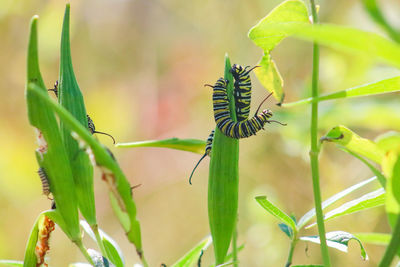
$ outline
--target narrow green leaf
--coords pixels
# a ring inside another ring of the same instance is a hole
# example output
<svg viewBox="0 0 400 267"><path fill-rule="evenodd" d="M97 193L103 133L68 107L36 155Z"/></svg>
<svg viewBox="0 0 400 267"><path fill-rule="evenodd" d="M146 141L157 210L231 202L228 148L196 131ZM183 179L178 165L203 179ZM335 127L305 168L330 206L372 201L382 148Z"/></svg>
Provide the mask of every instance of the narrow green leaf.
<svg viewBox="0 0 400 267"><path fill-rule="evenodd" d="M193 248L180 259L170 267L189 267L194 265L198 260L202 252L203 251L207 249L212 242L211 235L203 240Z"/></svg>
<svg viewBox="0 0 400 267"><path fill-rule="evenodd" d="M355 157L361 161L374 173L382 187L382 188L386 188L386 179L382 173L370 163L364 158L361 156L343 147L341 149L346 152L350 154Z"/></svg>
<svg viewBox="0 0 400 267"><path fill-rule="evenodd" d="M399 32L393 28L382 13L376 1L377 0L362 0L361 2L363 3L364 7L374 21L384 29L393 40L399 43L400 41L400 32Z"/></svg>
<svg viewBox="0 0 400 267"><path fill-rule="evenodd" d="M267 51L270 49L270 39L275 40L274 36L293 36L305 40L318 43L332 48L350 52L356 52L361 53L371 58L375 58L379 60L398 67L400 66L400 46L392 41L385 38L377 34L360 30L353 28L342 26L326 24L315 24L311 25L303 22L283 23L267 23L262 20L250 30L249 35L250 39L258 46Z"/></svg>
<svg viewBox="0 0 400 267"><path fill-rule="evenodd" d="M9 266L21 267L23 266L23 262L22 261L10 260L0 260L0 265Z"/></svg>
<svg viewBox="0 0 400 267"><path fill-rule="evenodd" d="M366 194L361 197L348 202L333 210L328 212L324 216L324 220L327 221L335 218L353 213L380 206L384 205L385 201L385 190L382 188L374 191ZM307 229L316 225L316 222L306 227Z"/></svg>
<svg viewBox="0 0 400 267"><path fill-rule="evenodd" d="M321 138L321 142L326 141L333 142L355 153L365 157L379 164L381 163L383 155L383 151L372 141L361 137L344 126L339 125L333 128L323 137Z"/></svg>
<svg viewBox="0 0 400 267"><path fill-rule="evenodd" d="M208 198L208 207L209 221L215 255L216 265L224 263L225 259L232 237L233 232L236 225L238 202L238 162L239 140L227 137L216 127L211 153L209 173ZM229 81L227 90L230 104L231 117L236 121L236 116L234 106L234 102L232 98L233 84L233 78L230 72L231 64L227 55L225 58L225 71L224 78Z"/></svg>
<svg viewBox="0 0 400 267"><path fill-rule="evenodd" d="M36 266L37 261L37 257L35 253L35 250L38 238L38 222L42 215L39 215L32 228L28 241L26 246L25 251L23 266L26 267L32 267Z"/></svg>
<svg viewBox="0 0 400 267"><path fill-rule="evenodd" d="M158 140L152 140L136 142L122 143L118 143L114 146L123 148L142 147L159 147L168 148L186 151L192 152L200 154L204 154L205 146L206 142L202 140L190 139L168 138L170 139Z"/></svg>
<svg viewBox="0 0 400 267"><path fill-rule="evenodd" d="M72 175L68 159L55 116L52 110L43 103L50 99L45 86L40 71L38 58L37 15L31 21L30 37L28 47L27 74L26 97L28 112L28 117L31 125L37 129L39 147L36 151L36 157L40 167L44 169L50 185L50 189L55 201L57 208L64 220L68 229L69 237L75 242L81 238L80 233L78 215L78 208ZM41 94L40 98L29 89L29 84L35 86Z"/></svg>
<svg viewBox="0 0 400 267"><path fill-rule="evenodd" d="M87 154L79 148L77 141L71 135L70 129L61 121L60 125L63 141L68 154L71 166L79 208L84 218L88 221L90 225L97 225L96 216L94 195L93 174L93 167ZM60 104L74 116L86 129L88 124L83 97L75 77L72 64L70 45L70 4L66 4L61 40L60 74L59 81L58 99Z"/></svg>
<svg viewBox="0 0 400 267"><path fill-rule="evenodd" d="M364 260L368 260L368 256L360 240L353 235L349 233L341 231L336 231L332 232L326 233L327 244L328 246L339 250L343 252L347 252L348 250L348 243L351 239L355 240L359 243L361 251L361 255ZM308 241L319 244L320 242L319 236L303 236L305 237L300 237L300 240L304 241Z"/></svg>
<svg viewBox="0 0 400 267"><path fill-rule="evenodd" d="M107 179L108 184L111 192L120 207L122 213L126 214L129 219L128 223L122 223L128 239L131 242L135 245L139 256L145 264L141 241L140 226L136 216L136 206L132 198L131 191L131 187L125 176L117 163L113 157L104 146L99 143L69 112L52 100L37 86L33 84L29 84L28 88L28 92L41 100L43 104L56 112L61 120L68 126L76 137L81 139L86 148L90 148L89 153L91 153L97 166L99 166L103 174L103 178Z"/></svg>
<svg viewBox="0 0 400 267"><path fill-rule="evenodd" d="M322 265L317 265L319 264L314 265L313 264L309 265L292 265L292 267L325 267Z"/></svg>
<svg viewBox="0 0 400 267"><path fill-rule="evenodd" d="M392 78L382 80L377 82L365 84L340 91L331 93L314 98L309 98L300 100L295 102L287 103L283 103L281 107L289 107L296 106L302 104L306 104L314 102L320 102L330 100L334 100L344 98L352 98L359 97L370 96L378 94L391 93L400 91L400 75Z"/></svg>
<svg viewBox="0 0 400 267"><path fill-rule="evenodd" d="M385 246L389 244L391 237L391 235L386 233L357 233L353 235L356 237L364 243L367 243L377 245L383 245Z"/></svg>
<svg viewBox="0 0 400 267"><path fill-rule="evenodd" d="M269 201L267 200L266 196L259 196L255 198L258 203L268 212L279 220L285 223L295 232L297 232L296 224L294 220L276 206Z"/></svg>
<svg viewBox="0 0 400 267"><path fill-rule="evenodd" d="M377 179L376 177L373 177L366 180L356 184L334 195L326 200L322 203L322 209L324 209L341 199L347 195L353 192L358 189L363 187L369 184ZM312 209L306 213L299 221L297 224L298 229L300 229L304 227L314 216L315 218L315 209Z"/></svg>

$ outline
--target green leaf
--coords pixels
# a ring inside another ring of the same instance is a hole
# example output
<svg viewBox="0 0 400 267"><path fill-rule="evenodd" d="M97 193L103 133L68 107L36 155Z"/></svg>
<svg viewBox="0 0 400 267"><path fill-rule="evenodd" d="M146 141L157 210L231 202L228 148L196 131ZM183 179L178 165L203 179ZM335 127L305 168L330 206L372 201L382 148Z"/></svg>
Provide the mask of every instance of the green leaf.
<svg viewBox="0 0 400 267"><path fill-rule="evenodd" d="M10 260L0 260L0 265L10 266L21 267L23 266L23 262L22 261Z"/></svg>
<svg viewBox="0 0 400 267"><path fill-rule="evenodd" d="M353 235L356 237L364 243L367 243L377 245L383 245L385 246L389 244L391 237L391 235L386 233L357 233Z"/></svg>
<svg viewBox="0 0 400 267"><path fill-rule="evenodd" d="M273 92L273 96L279 101L279 103L283 102L284 98L283 87L283 80L275 63L271 58L270 54L266 53L262 58L258 64L260 67L255 69L254 71L257 77L260 82L268 91Z"/></svg>
<svg viewBox="0 0 400 267"><path fill-rule="evenodd" d="M368 256L360 240L353 235L349 233L341 231L336 231L332 232L326 233L327 244L328 246L339 250L343 252L347 252L348 250L348 243L351 239L355 240L359 243L361 251L361 255L364 260L368 260ZM319 244L320 242L319 236L303 236L305 237L300 237L300 240L304 241L308 241Z"/></svg>
<svg viewBox="0 0 400 267"><path fill-rule="evenodd" d="M322 203L322 209L324 209L328 207L342 198L358 189L363 187L369 184L377 179L375 176L371 178L356 184L334 195L326 200ZM312 209L309 211L303 216L302 217L297 224L298 229L300 229L304 227L314 216L315 218L315 209Z"/></svg>
<svg viewBox="0 0 400 267"><path fill-rule="evenodd" d="M357 212L379 206L384 205L385 201L385 190L382 188L374 191L366 194L361 197L348 202L333 210L328 212L324 216L324 220L326 221L342 216ZM316 225L316 222L306 227L306 229Z"/></svg>
<svg viewBox="0 0 400 267"><path fill-rule="evenodd" d="M38 57L38 49L37 26L38 17L34 16L31 22L30 35L28 47L27 74L26 97L28 112L28 117L31 125L37 129L39 147L36 151L36 156L39 166L44 169L50 185L50 190L53 196L58 210L65 221L69 238L75 242L81 238L80 233L78 215L78 207L72 174L68 159L55 116L52 110L47 106L44 103L50 99L43 81L40 71ZM41 94L41 98L29 90L29 85L33 85Z"/></svg>
<svg viewBox="0 0 400 267"><path fill-rule="evenodd" d="M299 0L287 0L275 8L265 17L261 19L259 23L250 29L248 34L250 39L258 46L262 48L265 52L269 52L283 39L289 35L283 31L279 32L275 31L270 31L270 25L282 24L283 25L289 25L293 24L298 25L309 24L309 20L308 15L307 8L303 2Z"/></svg>
<svg viewBox="0 0 400 267"><path fill-rule="evenodd" d="M281 231L283 231L291 240L293 237L293 233L294 235L292 228L287 225L288 224L281 223L277 225L279 226L279 227Z"/></svg>
<svg viewBox="0 0 400 267"><path fill-rule="evenodd" d="M212 242L211 235L203 240L193 248L180 259L170 267L189 267L194 265L198 260L202 252L203 251L207 249L208 247Z"/></svg>
<svg viewBox="0 0 400 267"><path fill-rule="evenodd" d="M395 41L399 43L400 41L400 32L399 32L393 28L382 13L376 1L377 0L362 0L361 2L363 3L364 7L374 21L386 31L391 38Z"/></svg>
<svg viewBox="0 0 400 267"><path fill-rule="evenodd" d="M314 265L313 264L309 265L293 265L290 267L325 267L322 265L317 265L319 264Z"/></svg>
<svg viewBox="0 0 400 267"><path fill-rule="evenodd" d="M268 24L281 23L309 23L307 9L302 1L290 0L282 3L269 13L259 24L263 24L266 30L265 33L267 36L258 42L263 45L264 55L258 65L261 67L255 69L255 73L261 84L269 91L274 93L274 97L279 101L279 103L283 102L284 97L283 88L283 80L275 63L271 58L270 51L287 35L283 34L274 34L268 35Z"/></svg>
<svg viewBox="0 0 400 267"><path fill-rule="evenodd" d="M239 140L227 137L216 127L211 154L209 173L208 196L208 210L210 227L213 243L216 262L216 265L224 263L227 252L230 244L237 219L238 197L238 182L239 178L238 174ZM234 102L232 98L233 86L233 78L230 72L231 64L227 55L225 58L225 71L224 78L229 81L227 90L230 104L231 117L236 121Z"/></svg>
<svg viewBox="0 0 400 267"><path fill-rule="evenodd" d="M99 228L99 233L101 238L101 242L102 242L104 246L106 251L106 255L105 255L109 261L113 263L116 267L124 267L124 260L122 251L116 242L109 236L103 231ZM80 224L85 231L96 243L97 241L95 234L88 223L86 221L82 220L81 219Z"/></svg>
<svg viewBox="0 0 400 267"><path fill-rule="evenodd" d="M204 154L206 142L202 140L191 139L168 138L170 139L158 140L152 140L136 142L122 143L118 143L114 146L123 148L142 147L159 147L168 148L186 151L192 152L200 154Z"/></svg>
<svg viewBox="0 0 400 267"><path fill-rule="evenodd" d="M115 198L120 208L121 212L129 218L128 223L121 222L126 232L128 240L136 246L137 252L140 258L145 262L141 241L140 226L136 216L136 206L131 194L131 187L125 176L120 168L118 164L108 150L102 145L88 132L86 128L79 123L69 112L52 100L37 86L33 84L29 84L28 88L28 92L42 101L43 105L49 107L57 113L61 121L63 121L70 129L76 138L80 139L83 145L94 159L96 165L100 168L103 173L103 178L106 179L109 186L110 191Z"/></svg>
<svg viewBox="0 0 400 267"><path fill-rule="evenodd" d="M361 137L344 126L336 126L329 131L325 136L321 138L321 142L326 141L333 142L348 149L348 150L367 158L379 164L381 163L384 154L382 150L372 141Z"/></svg>
<svg viewBox="0 0 400 267"><path fill-rule="evenodd" d="M371 83L366 84L354 87L344 90L323 95L316 98L309 98L300 100L295 102L287 103L282 104L282 107L289 107L296 106L302 104L306 104L314 102L320 102L329 100L333 100L345 98L351 98L369 96L380 94L397 92L400 91L400 75L392 78L382 80L377 82Z"/></svg>
<svg viewBox="0 0 400 267"><path fill-rule="evenodd" d="M35 250L38 238L38 225L39 219L43 216L40 214L35 222L35 223L32 228L28 241L26 246L25 251L23 266L25 267L29 267L36 266L37 261L37 257L35 253Z"/></svg>
<svg viewBox="0 0 400 267"><path fill-rule="evenodd" d="M94 264L94 267L115 267L115 265L110 262L98 252L97 251L92 249L89 249L87 250L90 256L91 257Z"/></svg>
<svg viewBox="0 0 400 267"><path fill-rule="evenodd" d="M294 220L276 206L269 201L267 200L266 196L259 196L255 198L258 203L268 212L279 220L283 222L289 226L292 230L292 231L297 232L296 224Z"/></svg>
<svg viewBox="0 0 400 267"><path fill-rule="evenodd" d="M358 159L364 163L375 175L380 183L382 187L382 188L386 188L386 179L382 173L370 163L365 159L361 156L343 147L342 146L342 150L350 154Z"/></svg>
<svg viewBox="0 0 400 267"><path fill-rule="evenodd" d="M271 40L278 38L272 36L293 36L297 38L321 44L336 49L348 52L357 52L370 58L374 58L400 68L400 46L392 41L385 38L377 34L343 26L324 24L317 24L311 25L307 23L301 22L286 23L282 22L268 23L262 20L250 30L249 35L250 39L258 46L265 50L269 50L271 46Z"/></svg>
<svg viewBox="0 0 400 267"><path fill-rule="evenodd" d="M78 143L71 135L70 129L61 121L60 125L63 141L68 154L75 185L76 192L79 208L84 218L88 221L90 225L97 225L94 196L93 173L93 168L88 156L84 151L80 149ZM61 40L60 72L59 81L58 99L60 104L74 116L86 129L88 124L83 97L75 77L72 64L70 44L70 4L66 4Z"/></svg>

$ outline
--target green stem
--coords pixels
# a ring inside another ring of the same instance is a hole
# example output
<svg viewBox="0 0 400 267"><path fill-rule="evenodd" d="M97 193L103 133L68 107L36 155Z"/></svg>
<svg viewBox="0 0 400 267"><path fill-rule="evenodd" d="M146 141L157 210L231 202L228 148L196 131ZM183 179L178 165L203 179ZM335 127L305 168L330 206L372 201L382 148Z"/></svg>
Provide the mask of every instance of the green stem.
<svg viewBox="0 0 400 267"><path fill-rule="evenodd" d="M237 229L235 229L233 233L232 242L232 255L233 265L234 267L238 267L240 265L238 265L237 246Z"/></svg>
<svg viewBox="0 0 400 267"><path fill-rule="evenodd" d="M106 251L101 237L98 229L98 225L96 223L95 225L91 225L91 228L95 235L96 239L96 241L101 251L102 255L107 256L105 257L109 258L109 256Z"/></svg>
<svg viewBox="0 0 400 267"><path fill-rule="evenodd" d="M94 266L94 264L92 260L92 259L88 253L86 248L85 248L83 244L82 239L81 239L74 241L74 242L80 250L81 252L89 263Z"/></svg>
<svg viewBox="0 0 400 267"><path fill-rule="evenodd" d="M385 267L390 266L391 262L392 262L394 257L398 251L399 250L400 242L400 237L399 239L400 233L400 214L397 218L396 224L393 233L392 232L392 237L383 257L379 265L379 267Z"/></svg>
<svg viewBox="0 0 400 267"><path fill-rule="evenodd" d="M319 153L318 144L318 102L312 102L311 119L311 146L310 157L312 177L314 198L318 229L320 240L320 245L323 262L325 267L331 267L329 256L328 249L326 241L324 221L323 219L322 204L319 179L319 168L318 157ZM315 43L313 45L313 57L312 80L312 97L317 99L318 95L319 64L319 45ZM313 22L314 24L318 23L318 19L314 0L310 0L311 4Z"/></svg>
<svg viewBox="0 0 400 267"><path fill-rule="evenodd" d="M298 240L296 236L294 236L292 241L290 245L289 253L286 264L285 263L285 267L290 267L292 263L292 260L295 246L296 246Z"/></svg>

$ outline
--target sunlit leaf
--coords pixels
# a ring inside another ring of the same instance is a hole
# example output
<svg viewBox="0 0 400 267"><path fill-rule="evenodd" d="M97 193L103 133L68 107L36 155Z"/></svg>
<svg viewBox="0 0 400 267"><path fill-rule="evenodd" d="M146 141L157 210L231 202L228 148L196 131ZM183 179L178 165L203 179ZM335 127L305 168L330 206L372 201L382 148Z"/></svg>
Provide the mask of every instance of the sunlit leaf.
<svg viewBox="0 0 400 267"><path fill-rule="evenodd" d="M381 163L383 155L383 151L372 141L361 137L344 126L336 126L329 131L325 136L321 138L321 142L324 141L334 142L336 144L342 146L351 151L373 161L379 164Z"/></svg>
<svg viewBox="0 0 400 267"><path fill-rule="evenodd" d="M348 251L348 244L350 240L354 240L358 242L360 246L361 251L361 255L364 260L368 260L368 256L360 240L351 234L346 232L340 231L334 231L336 232L332 232L326 233L327 245L330 247L337 249L341 251L346 252ZM300 240L304 241L308 241L319 244L320 242L319 236L303 236L305 237L300 237Z"/></svg>
<svg viewBox="0 0 400 267"><path fill-rule="evenodd" d="M0 260L0 265L8 266L21 267L23 266L23 262L22 261L8 260Z"/></svg>
<svg viewBox="0 0 400 267"><path fill-rule="evenodd" d="M377 245L383 245L385 246L389 244L391 237L391 235L386 233L357 233L353 235L356 237L364 243L367 243Z"/></svg>
<svg viewBox="0 0 400 267"><path fill-rule="evenodd" d="M202 140L191 139L168 138L170 139L158 140L152 140L135 142L123 143L118 143L114 146L123 148L144 147L157 147L168 148L186 151L192 152L200 154L204 154L205 146L206 142Z"/></svg>
<svg viewBox="0 0 400 267"><path fill-rule="evenodd" d="M334 195L326 200L322 203L322 209L324 209L339 200L358 189L363 187L369 184L377 179L376 176L356 184ZM298 229L300 229L306 225L314 216L315 218L315 209L312 209L306 213L299 221L297 225Z"/></svg>
<svg viewBox="0 0 400 267"><path fill-rule="evenodd" d="M385 192L383 188L374 191L366 194L361 197L348 202L333 210L325 213L324 218L325 221L353 213L380 206L384 205L385 201ZM313 223L305 228L309 228L316 225L316 223Z"/></svg>
<svg viewBox="0 0 400 267"><path fill-rule="evenodd" d="M257 198L256 196L256 201L268 212L279 220L285 223L290 227L292 228L292 230L296 232L296 224L293 219L269 201L267 200L266 196L258 196Z"/></svg>
<svg viewBox="0 0 400 267"><path fill-rule="evenodd" d="M319 102L344 98L351 98L369 96L379 94L396 92L400 91L400 75L392 78L382 80L377 82L371 83L366 84L354 87L344 90L327 94L326 95L322 95L316 98L308 98L300 100L294 102L286 103L282 104L282 107L287 107L296 106L302 104L306 104L314 102L314 101Z"/></svg>
<svg viewBox="0 0 400 267"><path fill-rule="evenodd" d="M202 252L203 251L207 249L208 247L212 242L211 235L203 240L193 248L180 259L170 267L189 267L194 265L198 260Z"/></svg>

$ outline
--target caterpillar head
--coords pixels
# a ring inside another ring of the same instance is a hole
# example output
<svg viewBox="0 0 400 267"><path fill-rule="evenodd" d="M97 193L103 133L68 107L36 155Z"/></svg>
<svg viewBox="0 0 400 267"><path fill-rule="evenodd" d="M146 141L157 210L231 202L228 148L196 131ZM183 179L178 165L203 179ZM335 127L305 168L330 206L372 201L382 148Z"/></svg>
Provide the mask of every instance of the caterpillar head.
<svg viewBox="0 0 400 267"><path fill-rule="evenodd" d="M244 68L241 66L237 64L233 64L232 69L231 67L230 71L235 78L236 79L238 75L244 71Z"/></svg>
<svg viewBox="0 0 400 267"><path fill-rule="evenodd" d="M268 122L268 118L269 120L273 115L272 111L268 109L263 110L258 116L261 118L262 121L267 122Z"/></svg>

